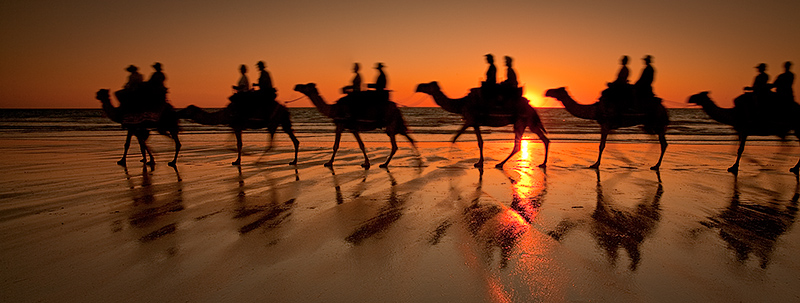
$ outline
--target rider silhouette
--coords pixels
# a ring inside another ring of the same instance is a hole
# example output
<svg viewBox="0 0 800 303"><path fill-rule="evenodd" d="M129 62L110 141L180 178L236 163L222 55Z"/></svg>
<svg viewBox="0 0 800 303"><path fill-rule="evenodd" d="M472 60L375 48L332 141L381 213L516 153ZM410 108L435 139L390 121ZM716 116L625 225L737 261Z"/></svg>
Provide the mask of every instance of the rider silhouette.
<svg viewBox="0 0 800 303"><path fill-rule="evenodd" d="M267 67L263 61L259 61L256 65L260 73L258 81L255 85L259 87L259 91L265 94L266 99L270 100L274 100L276 97L276 90L273 86L271 78L269 72L265 68Z"/></svg>
<svg viewBox="0 0 800 303"><path fill-rule="evenodd" d="M653 91L652 84L654 80L654 69L651 64L652 62L652 58L650 55L646 55L643 59L645 66L640 77L634 85L635 93L635 105L642 106L650 104L654 95Z"/></svg>
<svg viewBox="0 0 800 303"><path fill-rule="evenodd" d="M236 93L240 92L244 92L249 91L250 87L249 81L246 75L247 71L247 69L246 65L242 64L240 67L240 71L241 75L240 79L237 84L238 85L232 86Z"/></svg>
<svg viewBox="0 0 800 303"><path fill-rule="evenodd" d="M491 105L496 101L497 97L497 69L494 63L494 58L492 54L485 54L486 61L489 65L486 74L486 79L481 85L481 95L485 106L486 105Z"/></svg>
<svg viewBox="0 0 800 303"><path fill-rule="evenodd" d="M165 82L166 78L164 73L162 71L162 67L161 63L157 62L152 65L155 71L147 82L148 94L149 96L145 102L147 103L146 106L151 110L160 110L160 106L166 103L166 96L167 90L165 86Z"/></svg>
<svg viewBox="0 0 800 303"><path fill-rule="evenodd" d="M604 106L604 111L610 115L617 115L626 111L630 111L632 106L634 97L628 81L629 74L629 70L627 66L629 59L627 55L624 55L620 61L621 67L617 75L617 78L612 82L608 83L608 88L602 94L600 100Z"/></svg>
<svg viewBox="0 0 800 303"><path fill-rule="evenodd" d="M361 90L361 83L362 83L360 74L359 73L360 66L358 63L354 63L353 67L353 71L355 75L352 81L352 85L346 86L342 88L342 92L346 94L350 94L356 92L360 92Z"/></svg>
<svg viewBox="0 0 800 303"><path fill-rule="evenodd" d="M126 68L126 71L130 72L130 74L128 78L128 82L124 85L124 89L137 90L141 83L143 83L143 76L139 73L138 72L138 67L134 66L135 65L130 65L130 66Z"/></svg>
<svg viewBox="0 0 800 303"><path fill-rule="evenodd" d="M627 66L629 59L627 55L626 55L621 58L620 64L621 62L621 67L619 72L618 73L617 77L613 83L614 84L628 84L629 70Z"/></svg>
<svg viewBox="0 0 800 303"><path fill-rule="evenodd" d="M779 100L784 101L794 101L793 87L794 78L794 74L790 70L792 62L788 61L784 63L784 67L785 71L777 77L771 86L775 87L775 91L778 96Z"/></svg>
<svg viewBox="0 0 800 303"><path fill-rule="evenodd" d="M383 70L384 65L381 63L377 63L375 68L379 71L379 74L377 78L376 83L372 84L368 84L368 88L371 88L376 90L377 91L384 91L387 85L387 81L386 76Z"/></svg>
<svg viewBox="0 0 800 303"><path fill-rule="evenodd" d="M505 80L500 84L511 88L515 88L518 86L518 82L517 75L512 66L513 60L510 56L505 56L505 65L507 68L507 73L506 80Z"/></svg>

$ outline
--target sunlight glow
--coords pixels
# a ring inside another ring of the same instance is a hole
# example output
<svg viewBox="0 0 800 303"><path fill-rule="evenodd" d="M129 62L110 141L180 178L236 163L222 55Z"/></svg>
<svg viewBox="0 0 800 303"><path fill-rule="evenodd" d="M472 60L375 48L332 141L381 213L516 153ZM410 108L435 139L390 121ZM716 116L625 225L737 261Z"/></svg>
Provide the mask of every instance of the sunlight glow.
<svg viewBox="0 0 800 303"><path fill-rule="evenodd" d="M540 107L544 104L544 100L539 96L529 91L524 94L524 97L528 99L530 101L529 104L534 107Z"/></svg>
<svg viewBox="0 0 800 303"><path fill-rule="evenodd" d="M529 141L527 140L521 140L520 159L523 160L530 160L530 155L528 147L529 143Z"/></svg>

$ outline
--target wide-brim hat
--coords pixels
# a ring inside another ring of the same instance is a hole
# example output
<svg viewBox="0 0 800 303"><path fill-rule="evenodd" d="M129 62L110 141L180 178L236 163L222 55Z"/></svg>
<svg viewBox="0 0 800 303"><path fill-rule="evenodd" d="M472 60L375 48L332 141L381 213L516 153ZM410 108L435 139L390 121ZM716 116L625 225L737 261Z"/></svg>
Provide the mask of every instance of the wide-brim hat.
<svg viewBox="0 0 800 303"><path fill-rule="evenodd" d="M129 65L125 70L129 72L133 72L138 70L138 68L137 67L133 65Z"/></svg>
<svg viewBox="0 0 800 303"><path fill-rule="evenodd" d="M759 65L755 66L755 68L762 69L762 68L764 69L766 68L766 64L764 63L760 63Z"/></svg>

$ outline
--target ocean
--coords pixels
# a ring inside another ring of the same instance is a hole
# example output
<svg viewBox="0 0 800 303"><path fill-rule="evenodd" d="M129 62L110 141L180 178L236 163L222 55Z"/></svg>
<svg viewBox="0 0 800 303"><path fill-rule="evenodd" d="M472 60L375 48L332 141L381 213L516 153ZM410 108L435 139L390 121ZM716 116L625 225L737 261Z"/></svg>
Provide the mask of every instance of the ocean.
<svg viewBox="0 0 800 303"><path fill-rule="evenodd" d="M120 125L106 118L101 109L0 109L0 130L6 135L22 135L29 136L36 133L45 133L49 136L105 136L122 131ZM670 143L712 144L719 143L729 144L737 139L732 127L713 121L700 109L669 109L671 123L668 128L667 138ZM459 116L445 111L440 108L402 107L401 110L415 140L421 141L448 142L462 123ZM550 139L556 141L599 141L599 127L594 121L581 119L572 116L564 108L537 108ZM333 141L334 124L314 108L290 108L294 130L300 140ZM654 135L643 134L641 127L629 127L616 130L609 137L609 141L622 142L644 142L658 140ZM197 124L187 120L181 120L182 133L193 134L212 134L229 133L230 129L224 126L208 126ZM512 126L491 128L487 127L481 129L486 141L513 140ZM371 131L364 135L365 141L385 141L386 137L379 131ZM461 141L475 141L475 137L471 129L457 140ZM755 141L781 141L776 137L756 137L748 139ZM536 135L526 132L525 138L537 140ZM286 136L276 135L276 140L288 140ZM252 130L248 132L265 132L265 130ZM353 137L346 134L344 138L348 140Z"/></svg>

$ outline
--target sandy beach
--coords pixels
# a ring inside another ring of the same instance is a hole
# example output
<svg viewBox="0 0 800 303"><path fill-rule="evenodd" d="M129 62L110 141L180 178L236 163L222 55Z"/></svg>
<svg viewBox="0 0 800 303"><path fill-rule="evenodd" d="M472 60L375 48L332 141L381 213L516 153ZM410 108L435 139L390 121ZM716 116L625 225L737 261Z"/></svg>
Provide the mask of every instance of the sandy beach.
<svg viewBox="0 0 800 303"><path fill-rule="evenodd" d="M121 131L102 136L88 133L63 136L0 134L0 302L604 302L787 302L800 301L800 234L795 226L800 189L796 175L788 172L800 153L796 143L756 142L747 146L738 177L725 171L735 158L735 144L671 144L659 174L647 169L658 160L657 143L610 143L599 171L585 168L596 160L597 142L553 142L547 168L539 168L544 151L540 140L526 141L522 152L499 170L493 167L510 152L512 141L491 141L486 144L486 170L472 168L478 157L475 142L421 142L416 156L407 142L399 139L400 149L388 169L377 168L390 150L386 136L368 136L367 149L374 167L364 171L360 152L351 135L346 135L333 169L322 166L329 158L331 142L301 141L300 164L289 167L293 150L283 134L274 150L264 154L264 133L246 133L242 167L229 165L236 158L231 135L186 134L176 170L165 164L171 157L170 140L156 135L150 139L158 164L153 168L141 165L134 151L126 168L117 165L125 135Z"/></svg>

